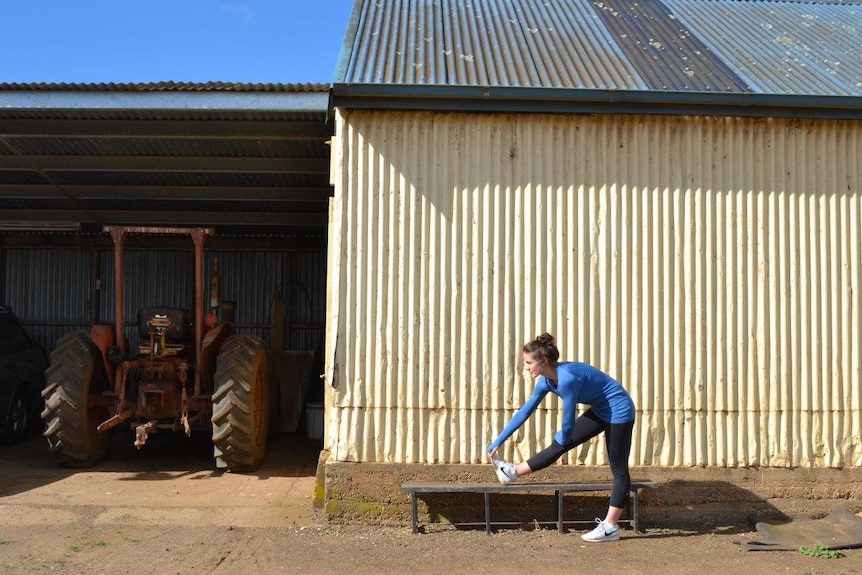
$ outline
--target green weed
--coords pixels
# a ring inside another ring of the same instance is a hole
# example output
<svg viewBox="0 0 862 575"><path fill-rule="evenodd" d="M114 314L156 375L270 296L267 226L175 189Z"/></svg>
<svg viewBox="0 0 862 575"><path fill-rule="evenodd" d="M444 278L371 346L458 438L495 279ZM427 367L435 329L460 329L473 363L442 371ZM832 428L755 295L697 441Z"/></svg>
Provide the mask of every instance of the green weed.
<svg viewBox="0 0 862 575"><path fill-rule="evenodd" d="M829 549L820 544L817 544L812 547L807 547L801 546L798 548L799 552L809 556L816 557L827 558L831 559L844 557L844 555L841 551Z"/></svg>

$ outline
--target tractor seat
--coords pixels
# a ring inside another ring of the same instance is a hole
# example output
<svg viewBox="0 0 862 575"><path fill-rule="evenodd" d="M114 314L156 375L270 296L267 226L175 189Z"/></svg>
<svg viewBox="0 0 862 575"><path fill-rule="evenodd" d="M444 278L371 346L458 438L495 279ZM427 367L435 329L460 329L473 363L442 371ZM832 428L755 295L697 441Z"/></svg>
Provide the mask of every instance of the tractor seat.
<svg viewBox="0 0 862 575"><path fill-rule="evenodd" d="M165 343L186 343L193 339L193 327L189 311L177 308L157 307L149 307L140 309L137 316L137 322L139 335L142 340L149 340L149 334L152 329L148 322L159 317L165 317L173 324L165 333Z"/></svg>

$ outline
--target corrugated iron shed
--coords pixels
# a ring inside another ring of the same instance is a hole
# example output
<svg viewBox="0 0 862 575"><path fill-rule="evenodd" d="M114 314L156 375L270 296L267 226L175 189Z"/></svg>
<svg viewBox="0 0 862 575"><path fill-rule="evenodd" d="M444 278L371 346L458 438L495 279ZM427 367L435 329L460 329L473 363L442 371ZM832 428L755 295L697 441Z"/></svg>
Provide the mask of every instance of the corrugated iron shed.
<svg viewBox="0 0 862 575"><path fill-rule="evenodd" d="M331 188L329 182L331 125L328 121L329 85L320 84L280 84L176 83L143 84L0 84L0 231L99 231L104 224L216 226L219 235L274 235L310 239L322 246L327 232L327 211Z"/></svg>
<svg viewBox="0 0 862 575"><path fill-rule="evenodd" d="M335 106L407 108L490 109L505 111L648 111L685 112L687 107L714 107L722 114L730 107L743 114L774 115L860 116L862 107L862 3L741 0L426 0L356 0L332 89Z"/></svg>

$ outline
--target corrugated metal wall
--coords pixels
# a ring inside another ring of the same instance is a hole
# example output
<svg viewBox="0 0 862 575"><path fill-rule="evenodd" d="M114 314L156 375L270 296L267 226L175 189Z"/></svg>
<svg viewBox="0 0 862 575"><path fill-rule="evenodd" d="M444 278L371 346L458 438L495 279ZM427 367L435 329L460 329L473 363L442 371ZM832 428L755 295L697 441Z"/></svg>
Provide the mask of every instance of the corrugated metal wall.
<svg viewBox="0 0 862 575"><path fill-rule="evenodd" d="M858 122L699 117L514 115L339 111L333 147L336 177L330 240L327 445L337 460L396 462L484 462L486 446L531 392L520 358L523 343L545 330L557 336L563 358L591 362L617 377L633 394L639 411L631 460L634 465L779 466L862 466L862 228L862 125ZM549 397L536 415L504 447L505 457L524 458L550 441L559 422L558 404ZM570 463L605 463L604 441L595 441L563 461Z"/></svg>
<svg viewBox="0 0 862 575"><path fill-rule="evenodd" d="M318 252L260 252L207 250L205 254L205 306L209 301L209 279L216 257L221 278L221 298L237 302L235 325L238 331L263 337L269 346L273 324L280 319L273 316L276 293L280 293L284 301L284 349L321 352L325 311L325 254ZM114 260L112 250L92 250L20 249L16 248L3 251L3 292L6 302L13 307L31 333L49 352L62 334L79 329L87 329L94 322L114 322ZM127 249L124 254L126 331L131 349L137 348L136 312L142 307L161 306L194 309L194 251L146 251Z"/></svg>
<svg viewBox="0 0 862 575"><path fill-rule="evenodd" d="M284 292L285 308L290 310L290 321L285 327L285 350L312 350L322 354L325 328L326 294L326 259L322 253L288 253L283 255L284 260L285 275L282 280ZM319 376L322 367L314 373Z"/></svg>
<svg viewBox="0 0 862 575"><path fill-rule="evenodd" d="M65 333L83 329L91 325L94 314L95 289L93 279L96 254L92 251L67 249L15 249L3 250L3 301L12 307L28 331L46 351L52 350L58 337Z"/></svg>

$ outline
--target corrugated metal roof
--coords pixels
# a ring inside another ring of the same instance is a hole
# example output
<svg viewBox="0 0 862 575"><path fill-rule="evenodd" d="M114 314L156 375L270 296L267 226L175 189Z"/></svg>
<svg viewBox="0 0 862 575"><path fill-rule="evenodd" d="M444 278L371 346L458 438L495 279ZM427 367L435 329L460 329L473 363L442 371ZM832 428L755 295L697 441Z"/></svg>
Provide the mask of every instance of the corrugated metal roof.
<svg viewBox="0 0 862 575"><path fill-rule="evenodd" d="M216 226L218 234L255 235L260 233L317 238L326 236L328 203L333 188L329 185L331 124L328 120L329 86L321 84L154 84L0 84L0 227L15 230L53 229L59 224L92 232L107 224Z"/></svg>
<svg viewBox="0 0 862 575"><path fill-rule="evenodd" d="M248 109L190 109L181 107L153 109L129 108L119 109L78 107L74 108L60 108L8 106L0 106L0 115L4 119L47 119L70 120L194 120L245 121L265 122L289 120L295 122L317 122L326 116L325 110L295 111ZM4 100L4 94L0 90L0 100ZM324 101L329 96L323 95Z"/></svg>
<svg viewBox="0 0 862 575"><path fill-rule="evenodd" d="M153 83L0 83L0 90L38 91L119 92L163 92L170 91L205 92L222 91L239 92L328 92L329 84L312 83L294 84L268 83L237 83L217 82L195 83L171 82L155 82Z"/></svg>
<svg viewBox="0 0 862 575"><path fill-rule="evenodd" d="M337 83L406 84L465 86L578 87L592 86L637 88L638 83L634 69L621 58L604 61L590 47L597 45L612 45L612 39L591 6L576 2L540 2L481 0L467 2L455 0L395 0L385 3L357 0L350 30L345 40L348 56L347 69Z"/></svg>
<svg viewBox="0 0 862 575"><path fill-rule="evenodd" d="M726 95L758 97L789 96L807 99L806 106L823 104L810 98L833 97L853 98L838 105L858 108L862 94L862 3L738 0L427 0L356 0L333 86L334 103L341 106L359 97L512 99L577 99L581 94L590 100L619 101L621 91L638 101L656 101L637 93L667 93L669 101L691 100L691 94L701 96L699 103L731 102Z"/></svg>
<svg viewBox="0 0 862 575"><path fill-rule="evenodd" d="M831 4L806 2L749 2L665 0L676 18L691 28L696 29L710 49L750 85L750 91L757 93L843 95L862 95L862 3Z"/></svg>

